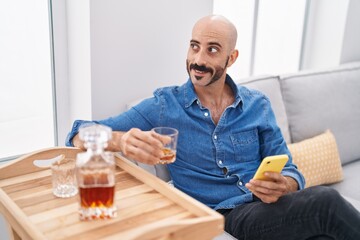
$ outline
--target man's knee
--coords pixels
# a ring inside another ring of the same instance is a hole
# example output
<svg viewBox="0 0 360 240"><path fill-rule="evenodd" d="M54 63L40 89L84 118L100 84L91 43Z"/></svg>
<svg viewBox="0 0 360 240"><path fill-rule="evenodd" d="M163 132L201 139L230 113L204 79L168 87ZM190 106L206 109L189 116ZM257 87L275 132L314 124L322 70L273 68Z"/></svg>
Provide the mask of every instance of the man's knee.
<svg viewBox="0 0 360 240"><path fill-rule="evenodd" d="M320 204L337 204L344 201L343 200L343 199L339 193L334 189L330 187L324 186L315 186L304 190L306 191L307 189L309 196L309 198Z"/></svg>
<svg viewBox="0 0 360 240"><path fill-rule="evenodd" d="M322 198L336 198L340 197L340 194L334 189L330 187L326 186L316 186L308 188L311 192L312 190L312 194L314 194Z"/></svg>

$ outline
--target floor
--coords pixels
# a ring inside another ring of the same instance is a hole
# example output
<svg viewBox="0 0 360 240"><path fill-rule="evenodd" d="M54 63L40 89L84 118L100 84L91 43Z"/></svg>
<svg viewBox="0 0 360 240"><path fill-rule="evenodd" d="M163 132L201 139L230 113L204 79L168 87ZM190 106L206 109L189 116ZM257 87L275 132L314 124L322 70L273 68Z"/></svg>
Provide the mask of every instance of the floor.
<svg viewBox="0 0 360 240"><path fill-rule="evenodd" d="M10 238L8 234L8 230L6 225L5 224L5 220L1 214L0 215L0 239L2 240L6 240L10 239Z"/></svg>

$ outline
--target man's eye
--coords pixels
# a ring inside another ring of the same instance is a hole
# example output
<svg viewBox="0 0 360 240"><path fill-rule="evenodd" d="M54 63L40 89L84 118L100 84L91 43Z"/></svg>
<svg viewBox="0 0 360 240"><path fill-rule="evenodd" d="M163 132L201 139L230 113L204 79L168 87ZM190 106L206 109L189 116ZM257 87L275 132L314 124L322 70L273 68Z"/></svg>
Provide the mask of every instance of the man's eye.
<svg viewBox="0 0 360 240"><path fill-rule="evenodd" d="M210 53L214 53L218 52L218 49L214 47L209 47L208 50Z"/></svg>
<svg viewBox="0 0 360 240"><path fill-rule="evenodd" d="M190 44L190 47L195 50L199 48L196 44Z"/></svg>

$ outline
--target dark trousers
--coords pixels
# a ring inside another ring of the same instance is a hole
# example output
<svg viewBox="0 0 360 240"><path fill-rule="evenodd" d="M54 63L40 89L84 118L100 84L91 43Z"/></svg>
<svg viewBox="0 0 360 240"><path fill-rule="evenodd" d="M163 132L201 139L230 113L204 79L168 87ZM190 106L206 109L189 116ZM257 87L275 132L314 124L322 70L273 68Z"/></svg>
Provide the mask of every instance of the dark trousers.
<svg viewBox="0 0 360 240"><path fill-rule="evenodd" d="M335 190L328 187L319 186L309 188L283 196L276 203L268 204L258 201L238 206L231 210L217 210L225 216L225 230L240 240L241 239L255 239L253 240L265 239L269 240L274 239L278 240L285 239L303 240L308 239L343 239L360 240L360 213Z"/></svg>

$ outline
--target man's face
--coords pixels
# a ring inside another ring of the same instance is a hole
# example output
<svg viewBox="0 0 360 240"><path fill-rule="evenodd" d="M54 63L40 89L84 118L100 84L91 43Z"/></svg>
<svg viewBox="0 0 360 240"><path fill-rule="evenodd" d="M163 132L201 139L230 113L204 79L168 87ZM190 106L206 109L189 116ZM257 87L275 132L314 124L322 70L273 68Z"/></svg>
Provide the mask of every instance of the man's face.
<svg viewBox="0 0 360 240"><path fill-rule="evenodd" d="M226 33L220 29L220 31L218 26L210 26L203 24L199 24L194 27L192 37L189 48L186 63L188 73L194 85L203 86L207 86L212 84L220 79L225 79L229 58L229 47L228 41L226 38Z"/></svg>

